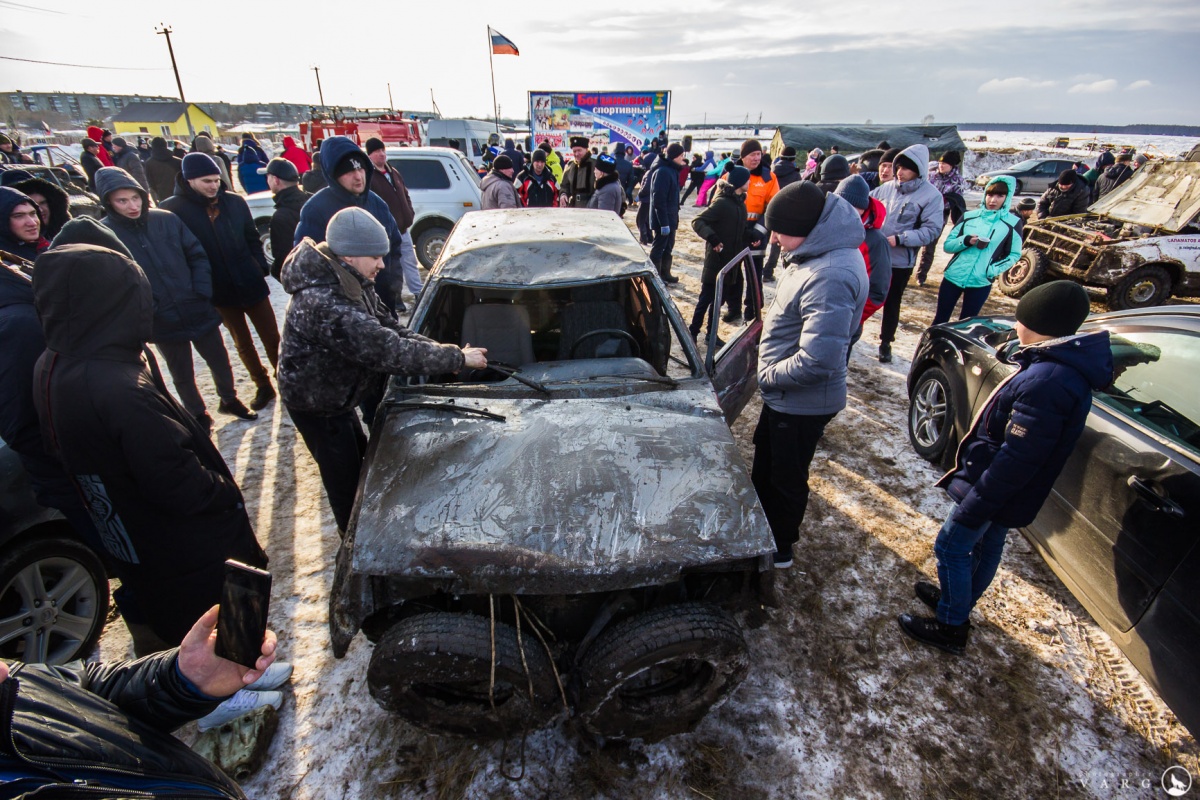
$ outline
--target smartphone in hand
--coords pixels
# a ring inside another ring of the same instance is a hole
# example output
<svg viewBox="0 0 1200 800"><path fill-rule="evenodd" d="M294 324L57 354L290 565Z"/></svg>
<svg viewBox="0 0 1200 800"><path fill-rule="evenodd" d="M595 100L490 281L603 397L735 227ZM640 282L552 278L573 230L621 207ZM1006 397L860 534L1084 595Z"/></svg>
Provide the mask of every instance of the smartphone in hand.
<svg viewBox="0 0 1200 800"><path fill-rule="evenodd" d="M272 577L269 572L232 560L227 560L219 610L215 654L252 670L260 656L266 630Z"/></svg>

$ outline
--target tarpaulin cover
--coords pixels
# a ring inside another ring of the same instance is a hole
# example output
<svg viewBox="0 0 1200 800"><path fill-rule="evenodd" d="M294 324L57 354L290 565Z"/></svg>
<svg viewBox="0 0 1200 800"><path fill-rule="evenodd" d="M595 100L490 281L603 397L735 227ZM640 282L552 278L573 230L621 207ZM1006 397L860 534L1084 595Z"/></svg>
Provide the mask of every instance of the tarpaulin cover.
<svg viewBox="0 0 1200 800"><path fill-rule="evenodd" d="M796 148L801 164L805 154L818 147L828 155L831 145L837 145L841 154L848 156L876 148L879 143L886 140L891 147L904 148L917 143L924 144L929 148L931 157L935 159L946 151L965 151L967 147L961 138L956 125L881 125L859 126L813 125L784 125L777 129L769 150L772 159L776 158L786 145Z"/></svg>

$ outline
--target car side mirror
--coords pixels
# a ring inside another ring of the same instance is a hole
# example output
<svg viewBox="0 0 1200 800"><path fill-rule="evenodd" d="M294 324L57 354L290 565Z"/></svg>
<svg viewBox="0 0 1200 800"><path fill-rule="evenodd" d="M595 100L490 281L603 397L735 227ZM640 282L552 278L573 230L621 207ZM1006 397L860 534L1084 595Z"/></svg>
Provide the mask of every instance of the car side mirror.
<svg viewBox="0 0 1200 800"><path fill-rule="evenodd" d="M1022 345L1018 339L1014 338L999 347L996 354L997 358L1001 363L1010 364L1014 364L1013 357Z"/></svg>

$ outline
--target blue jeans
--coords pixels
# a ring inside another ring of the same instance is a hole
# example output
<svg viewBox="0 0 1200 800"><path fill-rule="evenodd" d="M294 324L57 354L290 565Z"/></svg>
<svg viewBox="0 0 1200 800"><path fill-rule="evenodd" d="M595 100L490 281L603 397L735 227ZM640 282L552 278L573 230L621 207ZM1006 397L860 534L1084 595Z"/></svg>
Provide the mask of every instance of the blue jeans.
<svg viewBox="0 0 1200 800"><path fill-rule="evenodd" d="M937 611L937 618L945 624L960 625L967 622L970 612L993 579L998 568L1009 529L989 521L976 529L954 522L952 513L940 530L934 548L941 591L941 598Z"/></svg>

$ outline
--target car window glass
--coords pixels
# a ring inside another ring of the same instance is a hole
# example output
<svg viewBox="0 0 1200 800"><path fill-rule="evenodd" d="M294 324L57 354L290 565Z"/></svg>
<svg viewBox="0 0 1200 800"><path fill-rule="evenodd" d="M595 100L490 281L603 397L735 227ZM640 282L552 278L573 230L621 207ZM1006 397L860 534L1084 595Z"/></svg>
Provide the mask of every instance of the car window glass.
<svg viewBox="0 0 1200 800"><path fill-rule="evenodd" d="M400 172L406 185L409 190L431 190L448 189L451 185L450 180L440 161L432 159L412 158L391 158L388 162Z"/></svg>
<svg viewBox="0 0 1200 800"><path fill-rule="evenodd" d="M1044 162L1038 166L1036 172L1039 174L1047 174L1045 175L1056 174L1059 172L1056 162Z"/></svg>
<svg viewBox="0 0 1200 800"><path fill-rule="evenodd" d="M1007 170L1010 171L1022 171L1031 169L1038 165L1035 160L1025 160L1014 165Z"/></svg>
<svg viewBox="0 0 1200 800"><path fill-rule="evenodd" d="M1150 330L1130 330L1112 334L1112 344L1115 380L1111 386L1095 396L1107 406L1194 452L1200 453L1200 336L1185 333Z"/></svg>

